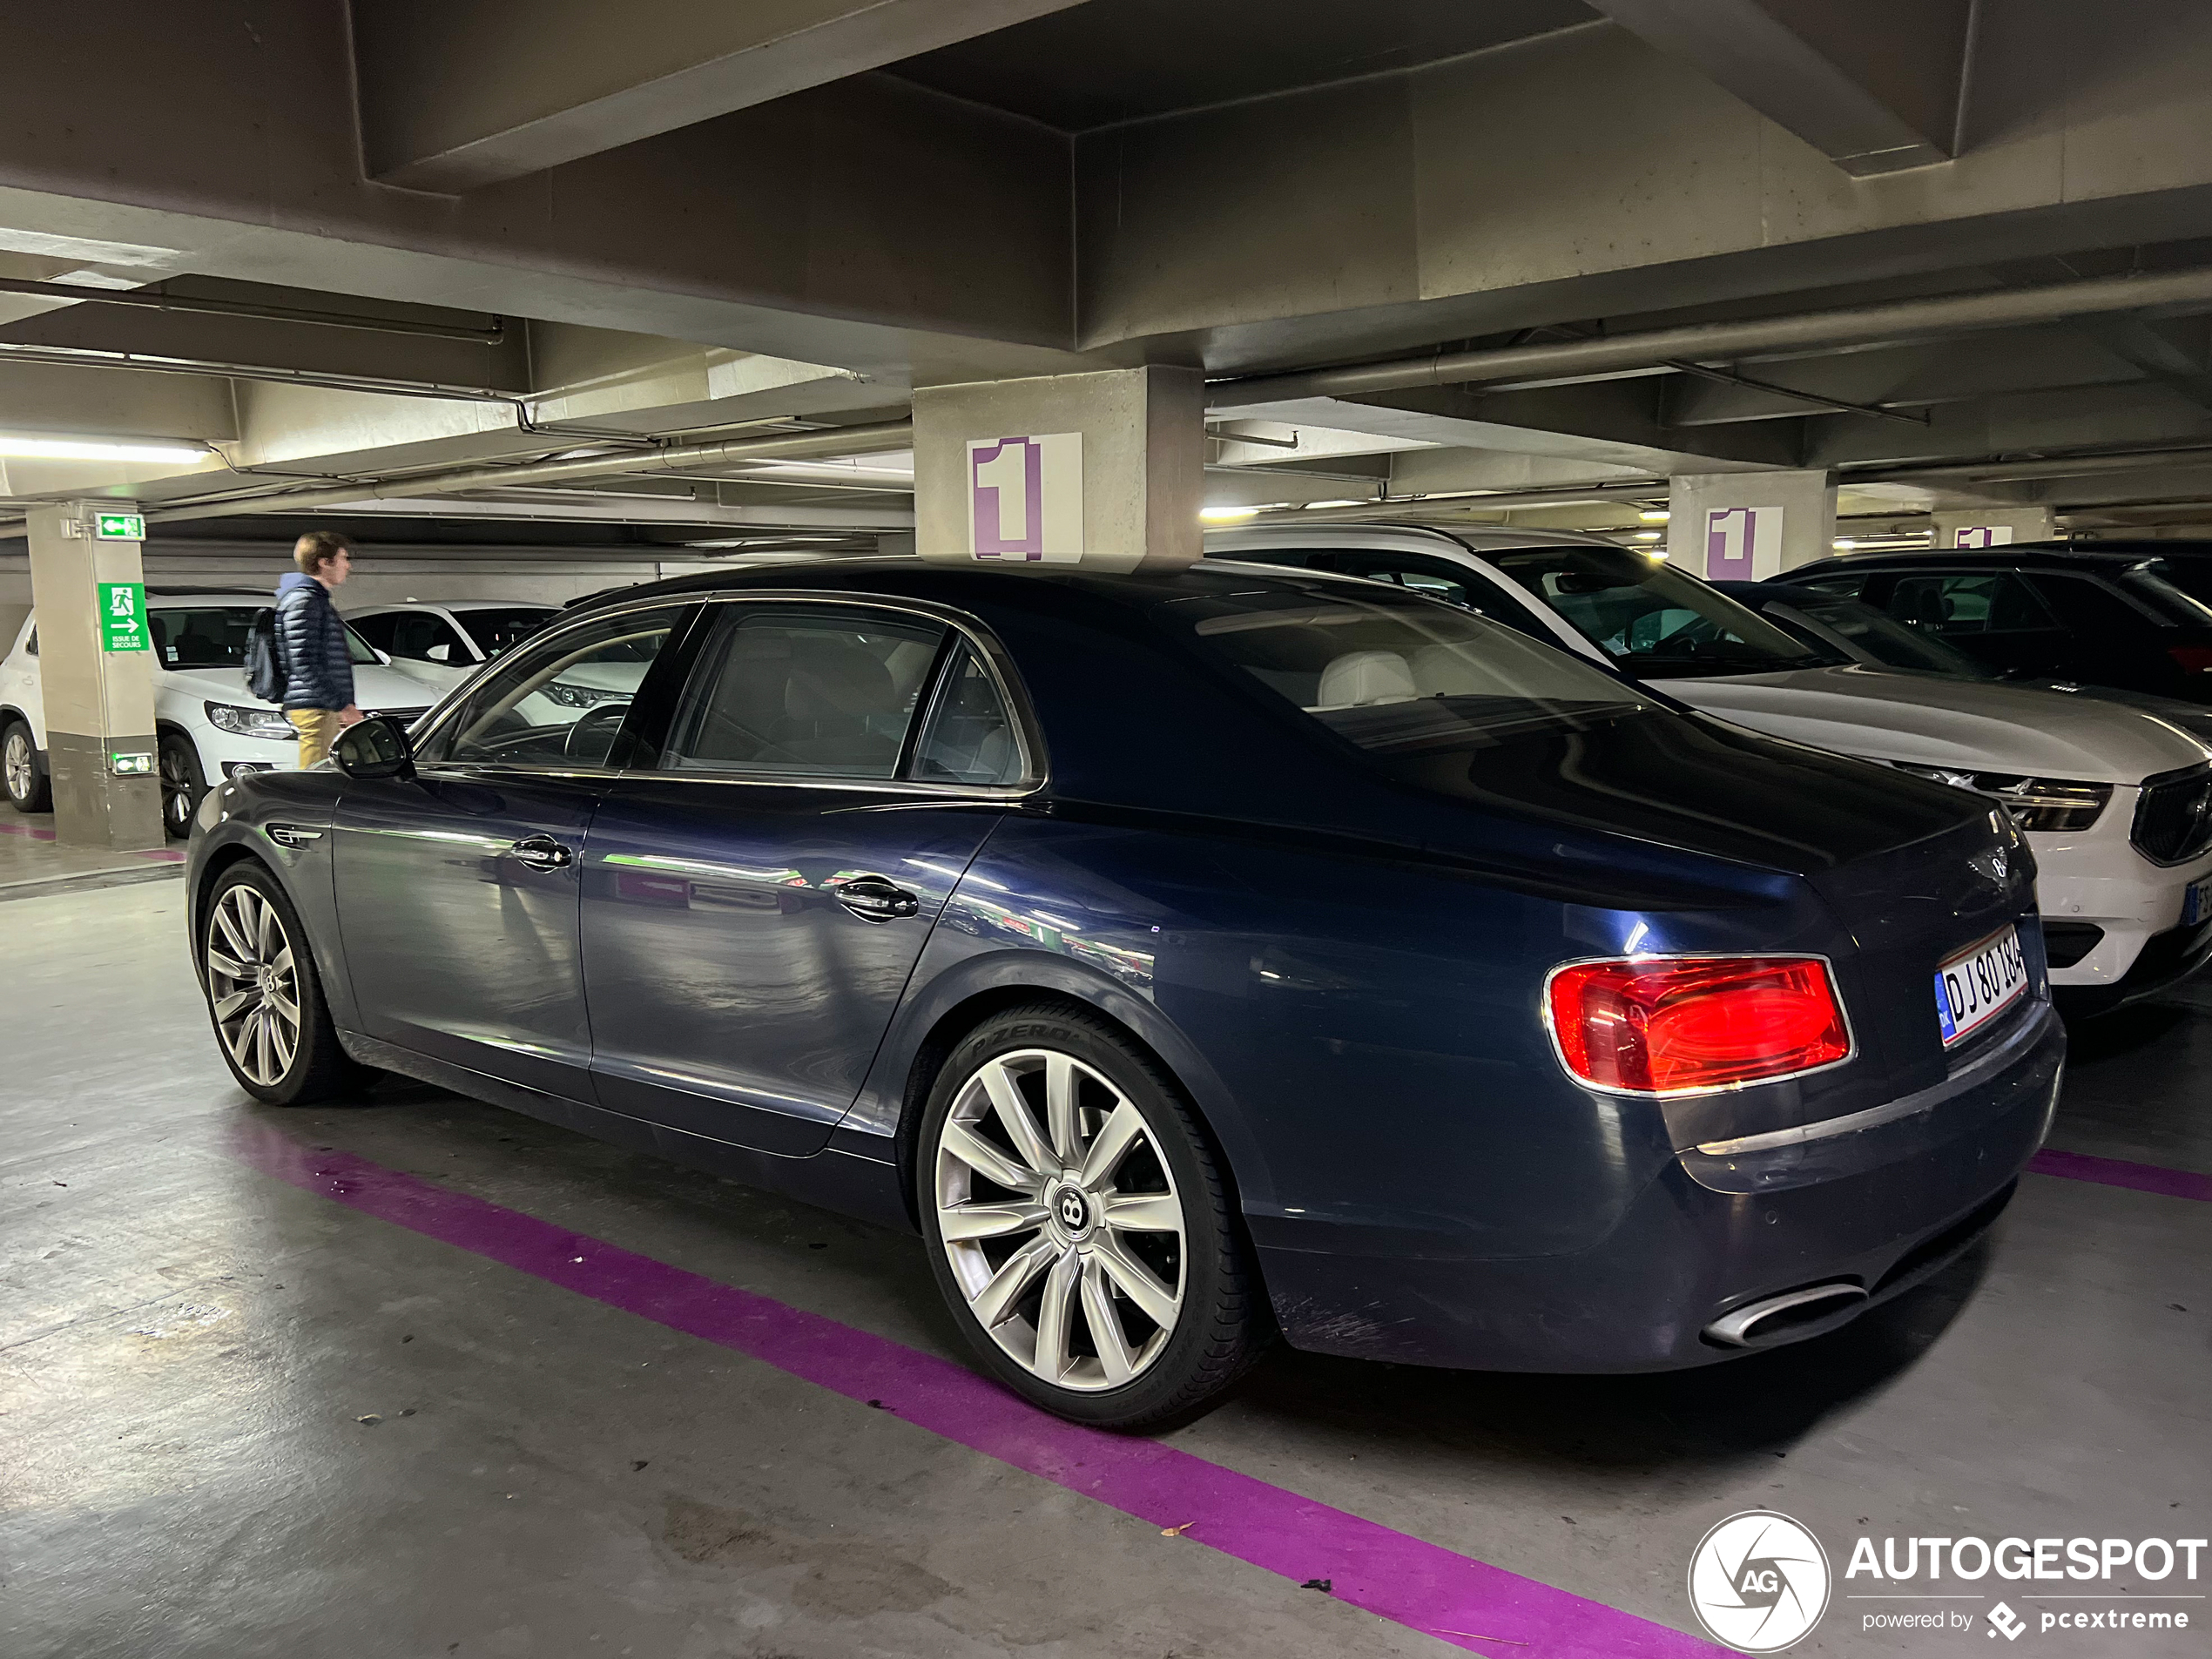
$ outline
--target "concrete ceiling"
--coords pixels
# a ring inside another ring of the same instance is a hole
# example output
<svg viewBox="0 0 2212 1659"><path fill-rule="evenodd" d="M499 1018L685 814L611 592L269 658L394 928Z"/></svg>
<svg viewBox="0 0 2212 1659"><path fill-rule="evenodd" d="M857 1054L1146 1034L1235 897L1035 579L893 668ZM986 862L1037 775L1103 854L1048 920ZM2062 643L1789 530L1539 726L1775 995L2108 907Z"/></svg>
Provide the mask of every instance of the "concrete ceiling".
<svg viewBox="0 0 2212 1659"><path fill-rule="evenodd" d="M644 30L631 11L578 0L234 0L221 10L132 8L127 54L98 7L23 11L0 63L0 280L65 289L0 294L0 435L169 438L207 446L192 465L0 459L0 495L130 494L155 505L315 488L738 434L897 421L914 385L1145 361L1191 362L1231 377L1414 353L1617 335L1674 325L2212 265L2212 10L2187 0L1875 0L1847 8L1804 0L667 0ZM1687 470L1828 466L1870 507L2049 502L2089 524L2193 521L2211 486L2211 303L1828 348L1649 364L1584 383L1459 386L1225 409L1207 459L1218 498L1246 504L1631 482ZM897 539L907 511L900 482L740 465L658 481L388 498L369 524L457 546L502 523L622 539L648 524ZM2126 448L2160 457L2074 475L1976 477L1975 465ZM99 285L231 307L219 316L66 297ZM1618 505L1528 509L1598 524L1634 522Z"/></svg>
<svg viewBox="0 0 2212 1659"><path fill-rule="evenodd" d="M1373 0L1351 6L1336 0L1221 0L1197 5L1184 0L1089 0L1085 3L887 65L888 74L1073 134L1118 124L1406 71L1597 20L1598 13L1578 0L1481 0L1440 4L1433 0Z"/></svg>

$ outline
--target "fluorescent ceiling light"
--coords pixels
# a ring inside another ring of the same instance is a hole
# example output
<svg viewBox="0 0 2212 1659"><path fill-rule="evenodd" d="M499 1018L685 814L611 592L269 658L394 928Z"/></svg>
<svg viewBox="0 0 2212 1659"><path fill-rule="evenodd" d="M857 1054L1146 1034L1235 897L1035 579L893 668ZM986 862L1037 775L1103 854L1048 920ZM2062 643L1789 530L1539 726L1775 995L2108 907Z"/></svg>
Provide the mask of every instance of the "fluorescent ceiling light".
<svg viewBox="0 0 2212 1659"><path fill-rule="evenodd" d="M1306 509L1315 509L1366 506L1375 504L1368 500L1354 498L1316 501L1305 503Z"/></svg>
<svg viewBox="0 0 2212 1659"><path fill-rule="evenodd" d="M1204 521L1217 523L1240 521L1256 516L1260 509L1256 507L1216 507L1202 509L1198 516Z"/></svg>
<svg viewBox="0 0 2212 1659"><path fill-rule="evenodd" d="M1858 543L1851 538L1839 538L1832 541L1832 548L1837 550L1852 550Z"/></svg>
<svg viewBox="0 0 2212 1659"><path fill-rule="evenodd" d="M1661 532L1654 531L1641 531L1635 533L1634 539L1642 542L1656 542L1661 539Z"/></svg>
<svg viewBox="0 0 2212 1659"><path fill-rule="evenodd" d="M1666 509L1645 509L1639 512L1639 517L1642 522L1648 523L1662 523L1669 522L1670 513Z"/></svg>
<svg viewBox="0 0 2212 1659"><path fill-rule="evenodd" d="M161 463L192 464L209 459L212 452L204 447L172 443L0 437L0 457L61 460L114 461Z"/></svg>

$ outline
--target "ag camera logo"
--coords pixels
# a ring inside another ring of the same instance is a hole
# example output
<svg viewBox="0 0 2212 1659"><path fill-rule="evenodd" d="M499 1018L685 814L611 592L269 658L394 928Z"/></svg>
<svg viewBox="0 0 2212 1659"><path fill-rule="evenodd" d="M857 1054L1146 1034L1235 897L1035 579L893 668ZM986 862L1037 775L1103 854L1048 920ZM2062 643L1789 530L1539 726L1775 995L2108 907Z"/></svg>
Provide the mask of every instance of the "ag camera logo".
<svg viewBox="0 0 2212 1659"><path fill-rule="evenodd" d="M1722 1643L1742 1653L1767 1654L1784 1651L1811 1633L1831 1599L1831 1571L1823 1547L1808 1529L1785 1514L1754 1510L1727 1517L1705 1534L1692 1557L1688 1581L1690 1604L1707 1632Z"/></svg>

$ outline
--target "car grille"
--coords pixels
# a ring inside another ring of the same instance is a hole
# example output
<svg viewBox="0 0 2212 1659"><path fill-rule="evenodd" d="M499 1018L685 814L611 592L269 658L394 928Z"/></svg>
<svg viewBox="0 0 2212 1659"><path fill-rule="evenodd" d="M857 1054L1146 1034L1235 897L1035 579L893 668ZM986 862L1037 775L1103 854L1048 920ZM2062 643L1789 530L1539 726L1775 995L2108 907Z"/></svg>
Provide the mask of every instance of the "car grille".
<svg viewBox="0 0 2212 1659"><path fill-rule="evenodd" d="M2183 862L2212 847L2212 765L2160 778L2145 784L2138 801L2131 837L2136 848L2155 862L2169 865Z"/></svg>

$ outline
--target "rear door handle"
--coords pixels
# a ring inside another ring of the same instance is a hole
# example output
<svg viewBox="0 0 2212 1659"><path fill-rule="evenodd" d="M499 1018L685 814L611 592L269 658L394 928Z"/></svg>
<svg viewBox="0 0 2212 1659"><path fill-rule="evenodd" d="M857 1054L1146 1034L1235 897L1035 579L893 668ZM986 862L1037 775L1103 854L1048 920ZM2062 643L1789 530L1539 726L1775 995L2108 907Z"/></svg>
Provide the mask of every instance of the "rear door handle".
<svg viewBox="0 0 2212 1659"><path fill-rule="evenodd" d="M838 902L863 920L878 923L918 915L921 904L917 897L880 875L861 875L838 883L831 889Z"/></svg>
<svg viewBox="0 0 2212 1659"><path fill-rule="evenodd" d="M574 850L549 835L538 834L517 840L509 850L512 856L532 869L551 871L567 867L574 862Z"/></svg>

